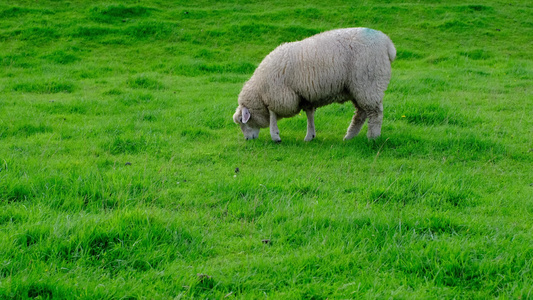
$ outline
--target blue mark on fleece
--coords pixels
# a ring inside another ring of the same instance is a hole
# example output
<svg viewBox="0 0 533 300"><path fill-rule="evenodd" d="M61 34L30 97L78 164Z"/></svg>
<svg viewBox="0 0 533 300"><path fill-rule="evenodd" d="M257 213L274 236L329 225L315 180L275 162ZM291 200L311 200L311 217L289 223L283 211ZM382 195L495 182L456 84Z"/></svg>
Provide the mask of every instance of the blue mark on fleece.
<svg viewBox="0 0 533 300"><path fill-rule="evenodd" d="M371 36L375 36L378 32L378 31L368 28L363 28L363 32L368 35Z"/></svg>

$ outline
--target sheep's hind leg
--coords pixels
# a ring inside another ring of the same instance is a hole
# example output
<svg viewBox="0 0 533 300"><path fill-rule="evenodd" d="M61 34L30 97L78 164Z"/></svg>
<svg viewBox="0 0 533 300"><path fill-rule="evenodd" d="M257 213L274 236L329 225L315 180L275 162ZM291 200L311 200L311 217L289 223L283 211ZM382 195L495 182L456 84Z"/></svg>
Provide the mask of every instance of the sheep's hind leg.
<svg viewBox="0 0 533 300"><path fill-rule="evenodd" d="M374 139L380 136L381 134L381 130L383 118L383 106L380 104L378 108L374 110L369 111L368 114L369 119L368 122L368 130L367 135L368 139Z"/></svg>
<svg viewBox="0 0 533 300"><path fill-rule="evenodd" d="M304 141L309 141L313 140L316 136L315 126L314 121L314 117L315 109L313 108L309 108L311 109L305 109L305 110L307 117L307 133L305 138Z"/></svg>
<svg viewBox="0 0 533 300"><path fill-rule="evenodd" d="M277 124L277 116L275 113L275 112L269 110L270 116L270 131L271 137L273 141L278 143L282 141L281 140L279 133L279 130Z"/></svg>
<svg viewBox="0 0 533 300"><path fill-rule="evenodd" d="M362 110L361 108L357 108L357 112L356 113L353 117L344 139L344 140L348 140L353 138L353 137L357 136L367 118L367 114L366 111Z"/></svg>

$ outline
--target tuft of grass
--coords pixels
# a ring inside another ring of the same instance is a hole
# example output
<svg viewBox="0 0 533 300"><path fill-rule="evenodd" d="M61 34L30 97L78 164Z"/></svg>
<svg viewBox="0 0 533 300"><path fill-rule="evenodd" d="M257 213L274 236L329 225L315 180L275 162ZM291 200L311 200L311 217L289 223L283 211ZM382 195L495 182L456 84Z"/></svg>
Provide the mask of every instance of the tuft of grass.
<svg viewBox="0 0 533 300"><path fill-rule="evenodd" d="M419 104L409 103L403 110L405 113L398 119L403 119L412 124L428 126L429 125L453 125L466 126L476 122L476 118L464 116L459 112L454 111L446 106L437 104Z"/></svg>
<svg viewBox="0 0 533 300"><path fill-rule="evenodd" d="M174 24L167 22L150 21L148 22L141 22L135 25L131 25L124 29L124 34L129 37L133 39L161 39L169 37L173 33L177 26Z"/></svg>
<svg viewBox="0 0 533 300"><path fill-rule="evenodd" d="M20 30L15 30L8 34L11 36L34 43L35 44L40 42L44 42L49 41L53 39L57 39L61 37L59 31L52 28L41 26L36 26Z"/></svg>
<svg viewBox="0 0 533 300"><path fill-rule="evenodd" d="M142 92L144 93L127 93L123 95L119 98L119 101L125 105L129 106L139 104L143 104L148 103L154 99L154 96L150 93Z"/></svg>
<svg viewBox="0 0 533 300"><path fill-rule="evenodd" d="M43 57L55 63L60 64L68 64L76 62L80 60L80 58L74 54L65 52L60 50L61 51L56 51L48 55L47 55Z"/></svg>
<svg viewBox="0 0 533 300"><path fill-rule="evenodd" d="M12 86L12 90L17 92L36 93L41 94L64 93L72 93L75 89L74 83L67 81L50 80L46 82L24 82L15 84Z"/></svg>
<svg viewBox="0 0 533 300"><path fill-rule="evenodd" d="M26 17L27 15L34 14L41 14L50 15L54 14L53 10L49 9L38 9L25 7L15 6L10 7L1 8L0 11L0 17L3 18L9 18Z"/></svg>
<svg viewBox="0 0 533 300"><path fill-rule="evenodd" d="M0 65L4 67L30 68L34 66L34 63L32 57L33 53L23 52L20 53L2 56L0 56Z"/></svg>
<svg viewBox="0 0 533 300"><path fill-rule="evenodd" d="M465 51L460 51L459 54L465 57L475 60L484 60L489 59L494 56L489 52L485 50L481 49L473 49L475 50Z"/></svg>
<svg viewBox="0 0 533 300"><path fill-rule="evenodd" d="M175 67L172 68L170 72L185 76L204 76L208 74L248 74L254 71L256 67L254 64L244 62L240 63L227 63L223 64L217 63L203 63L196 62L188 64L181 63ZM241 80L237 81L240 82Z"/></svg>
<svg viewBox="0 0 533 300"><path fill-rule="evenodd" d="M107 23L123 22L127 19L132 18L139 18L148 17L153 9L147 7L141 6L135 6L113 5L109 5L102 7L93 7L90 11L89 15L91 19L98 22Z"/></svg>
<svg viewBox="0 0 533 300"><path fill-rule="evenodd" d="M146 89L157 90L162 89L164 88L163 84L147 75L143 74L136 76L128 79L126 83L127 83L128 87L138 89Z"/></svg>
<svg viewBox="0 0 533 300"><path fill-rule="evenodd" d="M111 35L116 33L119 32L115 29L103 26L96 26L92 25L94 26L79 26L73 29L71 36L75 38L82 38L90 40L99 40L104 36Z"/></svg>

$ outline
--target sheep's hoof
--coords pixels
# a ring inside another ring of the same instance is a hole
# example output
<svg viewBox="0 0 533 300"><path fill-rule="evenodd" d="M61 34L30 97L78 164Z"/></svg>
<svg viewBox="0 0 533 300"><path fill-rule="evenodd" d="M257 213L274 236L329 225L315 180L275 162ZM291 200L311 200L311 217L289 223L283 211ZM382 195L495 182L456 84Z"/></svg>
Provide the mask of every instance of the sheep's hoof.
<svg viewBox="0 0 533 300"><path fill-rule="evenodd" d="M308 142L313 140L315 137L314 135L310 137L306 136L304 139L304 141Z"/></svg>
<svg viewBox="0 0 533 300"><path fill-rule="evenodd" d="M350 140L356 136L352 135L348 135L348 134L342 139L345 141Z"/></svg>

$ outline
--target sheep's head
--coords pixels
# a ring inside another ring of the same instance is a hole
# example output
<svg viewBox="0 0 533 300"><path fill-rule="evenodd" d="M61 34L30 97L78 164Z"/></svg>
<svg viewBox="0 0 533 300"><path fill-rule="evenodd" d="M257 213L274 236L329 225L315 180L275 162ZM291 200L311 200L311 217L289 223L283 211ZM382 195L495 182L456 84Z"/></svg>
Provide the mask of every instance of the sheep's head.
<svg viewBox="0 0 533 300"><path fill-rule="evenodd" d="M233 115L233 119L236 124L239 124L244 135L247 140L257 138L260 130L260 126L253 120L249 109L243 106L239 105L236 110L235 114Z"/></svg>

